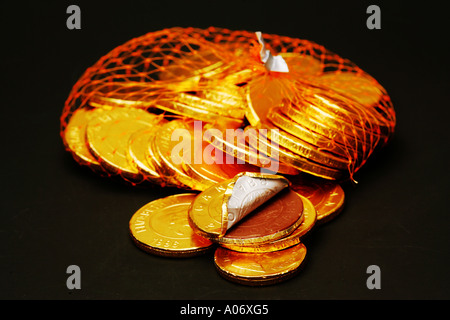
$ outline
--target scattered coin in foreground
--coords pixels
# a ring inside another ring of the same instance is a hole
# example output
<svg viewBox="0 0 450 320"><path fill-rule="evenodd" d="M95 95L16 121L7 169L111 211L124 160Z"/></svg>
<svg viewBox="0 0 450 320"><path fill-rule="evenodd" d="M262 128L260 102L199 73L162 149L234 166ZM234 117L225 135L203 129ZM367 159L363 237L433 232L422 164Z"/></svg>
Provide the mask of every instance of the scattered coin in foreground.
<svg viewBox="0 0 450 320"><path fill-rule="evenodd" d="M199 255L204 253L212 247L214 243L194 233L190 226L187 218L188 214L188 208L197 194L189 193L187 194L179 194L152 201L138 210L132 217L129 223L129 229L131 237L137 246L143 250L156 255L175 257L189 257Z"/></svg>
<svg viewBox="0 0 450 320"><path fill-rule="evenodd" d="M235 282L252 286L258 286L274 284L284 281L294 276L301 268L306 256L306 248L304 244L300 243L287 249L264 253L245 253L233 251L222 247L218 247L215 252L214 259L214 263L220 275L229 280Z"/></svg>

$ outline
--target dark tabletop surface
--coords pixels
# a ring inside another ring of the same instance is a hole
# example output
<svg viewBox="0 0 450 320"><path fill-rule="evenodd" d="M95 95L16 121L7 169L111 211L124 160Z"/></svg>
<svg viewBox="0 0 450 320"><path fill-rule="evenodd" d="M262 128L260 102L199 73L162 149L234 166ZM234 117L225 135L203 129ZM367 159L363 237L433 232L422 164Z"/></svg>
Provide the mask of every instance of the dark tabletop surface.
<svg viewBox="0 0 450 320"><path fill-rule="evenodd" d="M381 30L369 30L366 25L368 2L275 1L271 3L244 1L197 2L149 1L78 1L82 19L82 30L68 30L66 25L68 1L4 3L1 10L1 94L2 114L1 137L3 144L1 162L2 197L0 223L0 299L243 299L450 299L450 212L447 201L449 196L449 140L450 99L448 27L446 12L438 3L427 2L420 6L409 3L376 2L381 9ZM135 188L112 179L102 178L77 164L64 149L59 133L59 119L63 106L72 86L85 70L113 48L136 36L174 26L207 28L213 26L271 33L311 40L354 62L378 80L387 90L393 101L398 121L395 135L390 144L373 157L357 175L358 185L344 185L347 201L344 211L334 220L318 228L305 242L308 249L308 259L301 273L291 280L273 286L254 288L232 283L220 277L213 265L212 254L180 260L152 256L138 249L131 241L128 232L128 222L134 212L149 201L184 191L167 188ZM81 270L81 290L69 290L66 286L68 265L78 265ZM369 265L378 265L381 272L381 290L369 290L366 285Z"/></svg>

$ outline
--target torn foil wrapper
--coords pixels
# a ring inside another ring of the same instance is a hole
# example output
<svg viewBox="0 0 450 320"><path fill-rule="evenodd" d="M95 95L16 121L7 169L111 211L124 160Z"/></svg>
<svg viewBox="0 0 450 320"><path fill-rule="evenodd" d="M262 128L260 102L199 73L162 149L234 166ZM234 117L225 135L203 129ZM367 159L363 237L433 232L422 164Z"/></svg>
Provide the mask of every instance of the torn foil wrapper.
<svg viewBox="0 0 450 320"><path fill-rule="evenodd" d="M222 205L222 224L221 237L230 229L250 213L278 194L282 190L290 186L290 182L285 177L277 175L249 172L243 172L233 178L225 192Z"/></svg>

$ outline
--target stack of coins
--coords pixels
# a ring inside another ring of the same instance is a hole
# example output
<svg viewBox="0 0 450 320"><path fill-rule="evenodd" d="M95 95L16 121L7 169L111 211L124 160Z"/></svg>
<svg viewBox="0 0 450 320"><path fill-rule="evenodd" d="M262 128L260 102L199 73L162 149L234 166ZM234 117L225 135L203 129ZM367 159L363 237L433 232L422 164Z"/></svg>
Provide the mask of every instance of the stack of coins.
<svg viewBox="0 0 450 320"><path fill-rule="evenodd" d="M155 100L148 100L130 99L128 95L129 90L159 91L149 84L116 84L108 86L114 91L113 98L96 94L91 95L86 106L73 112L63 133L63 139L67 148L80 164L89 166L97 172L102 174L119 176L134 184L145 182L191 190L201 191L215 183L230 178L239 172L248 171L255 171L260 168L247 164L233 162L231 166L225 166L216 159L212 159L213 163L209 165L203 159L200 163L192 161L195 154L202 154L207 145L204 141L200 143L200 149L193 143L189 144L190 154L189 159L172 152L182 137L187 142L191 142L195 135L193 122L216 124L228 128L238 128L244 126L246 102L241 88L233 83L211 84L211 78L227 69L217 56L207 52L181 59L177 59L170 64L165 71L160 73L161 78L167 80L183 77L183 81L173 84L172 89ZM183 91L187 87L191 87L194 81L197 91ZM175 141L172 136L174 132L185 133ZM232 80L237 81L242 77L237 77ZM199 140L203 139L202 132Z"/></svg>
<svg viewBox="0 0 450 320"><path fill-rule="evenodd" d="M94 108L85 108L76 110L70 120L65 133L65 142L75 158L80 163L89 166L99 173L105 173L110 176L118 176L133 184L150 183L189 190L202 191L213 185L233 177L240 172L258 172L265 166L260 163L253 165L240 156L236 157L230 153L224 152L203 139L204 130L203 122L190 118L168 118L161 114L154 114L141 109L133 108L103 106ZM289 174L298 174L296 170L284 164L279 164L281 172ZM265 161L269 159L263 155Z"/></svg>
<svg viewBox="0 0 450 320"><path fill-rule="evenodd" d="M250 135L244 145L238 146L222 141L223 137L214 137L215 147L238 159L269 171L293 176L301 172L329 180L351 179L377 147L384 145L392 134L395 124L395 115L389 96L378 82L351 62L312 42L273 35L264 35L260 45L255 45L255 33L214 28L207 29L181 28L166 29L131 40L104 56L79 79L68 98L61 119L63 140L78 161L101 171L119 173L127 180L141 179L143 170L146 176L156 177L154 169L149 172L147 164L138 172L109 163L87 140L88 149L95 159L78 156L68 139L77 134L69 133L79 119L73 118L86 110L112 108L139 109L150 114L163 115L164 120L183 119L198 120L221 129L245 129L246 133L255 129L265 133L264 137ZM288 71L270 71L261 57L261 51L277 53L287 66ZM195 187L190 183L163 178L166 172L179 174L179 170L161 168L159 178L147 180L178 186L185 189L203 190L203 186ZM161 154L158 159L151 160L167 167L172 167ZM277 171L267 166L276 162ZM153 136L159 135L158 130L153 130ZM186 180L183 174L179 180Z"/></svg>
<svg viewBox="0 0 450 320"><path fill-rule="evenodd" d="M99 172L105 172L110 175L118 175L134 183L138 183L145 179L158 183L160 182L160 177L152 164L148 162L141 146L143 138L148 131L161 124L163 120L160 116L148 113L144 110L129 108L91 108L79 109L73 114L65 132L65 140L73 155L79 162L87 165Z"/></svg>
<svg viewBox="0 0 450 320"><path fill-rule="evenodd" d="M131 238L140 249L153 254L169 257L190 257L206 253L214 249L214 265L219 274L229 281L251 286L260 286L274 284L291 278L301 270L306 256L306 248L301 239L310 234L314 227L333 218L341 211L344 204L344 192L338 184L331 182L317 186L318 181L308 177L297 176L296 180L288 181L285 177L255 173L240 173L235 177L217 184L197 194L180 194L152 201L135 212L130 220L129 227ZM230 215L239 215L246 208L248 212L238 220Z"/></svg>
<svg viewBox="0 0 450 320"><path fill-rule="evenodd" d="M249 85L249 106L258 106L260 110L248 112L250 124L249 128L267 129L267 141L254 140L253 148L272 140L279 144L276 150L268 150L269 154L275 151L279 156L281 162L287 163L300 170L325 179L336 180L354 173L367 159L376 148L388 140L392 130L392 123L382 117L375 107L383 97L381 88L367 78L344 73L340 75L325 75L314 78L310 84L299 84L299 90L293 95L277 99L277 103L268 105L266 100L253 92L253 87ZM326 89L325 84L337 90L333 91ZM356 93L355 83L360 92ZM262 116L251 117L257 113Z"/></svg>
<svg viewBox="0 0 450 320"><path fill-rule="evenodd" d="M201 51L194 55L190 55L174 59L164 71L159 73L159 78L164 81L171 82L175 82L178 87L173 90L173 92L166 94L159 98L154 107L159 109L186 117L207 122L218 122L230 128L238 127L243 125L244 121L246 106L246 102L244 98L244 90L235 85L234 81L245 81L241 78L226 79L226 81L216 82L224 74L240 74L237 72L233 72L233 62L226 63L217 52L205 51ZM191 90L185 91L188 82Z"/></svg>
<svg viewBox="0 0 450 320"><path fill-rule="evenodd" d="M202 153L206 146L205 142L200 142L200 150L194 149L194 119L183 118L168 120L162 115L154 114L141 109L113 107L81 108L73 114L65 132L65 140L73 155L79 163L90 166L98 172L113 176L119 176L133 184L149 182L155 184L199 191L203 190L215 183L229 178L239 172L246 171L255 171L259 168L246 164L234 164L228 167L215 161L209 165L205 162L194 161L194 154ZM171 138L175 131L185 136L177 137L185 139L185 149L189 148L189 159L179 153L172 152L179 141Z"/></svg>

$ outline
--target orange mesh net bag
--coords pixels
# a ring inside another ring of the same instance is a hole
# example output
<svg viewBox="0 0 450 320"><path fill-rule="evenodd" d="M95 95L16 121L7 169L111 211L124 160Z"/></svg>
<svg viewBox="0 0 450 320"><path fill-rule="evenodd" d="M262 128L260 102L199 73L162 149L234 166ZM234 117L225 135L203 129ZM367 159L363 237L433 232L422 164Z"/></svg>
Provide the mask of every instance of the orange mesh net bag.
<svg viewBox="0 0 450 320"><path fill-rule="evenodd" d="M265 151L267 157L277 158L281 164L326 179L351 179L375 150L388 142L394 131L396 120L391 100L385 89L372 77L351 62L310 41L275 35L210 27L206 29L188 28L172 28L150 33L131 40L109 52L88 69L74 85L65 103L61 117L61 136L67 149L80 164L87 165L101 173L118 174L128 180L145 179L152 175L139 173L139 179L119 168L112 171L86 139L86 127L94 120L81 113L102 110L105 118L112 109L133 110L146 113L133 115L142 122L146 115L152 116L142 130L180 119L199 120L220 128L264 129L265 140L276 143ZM247 147L258 151L264 141L246 138ZM161 171L155 170L153 182L164 184ZM152 135L158 134L155 128Z"/></svg>

